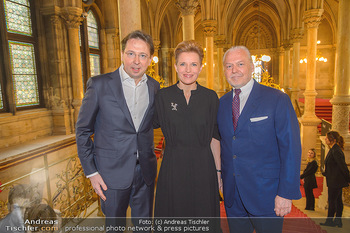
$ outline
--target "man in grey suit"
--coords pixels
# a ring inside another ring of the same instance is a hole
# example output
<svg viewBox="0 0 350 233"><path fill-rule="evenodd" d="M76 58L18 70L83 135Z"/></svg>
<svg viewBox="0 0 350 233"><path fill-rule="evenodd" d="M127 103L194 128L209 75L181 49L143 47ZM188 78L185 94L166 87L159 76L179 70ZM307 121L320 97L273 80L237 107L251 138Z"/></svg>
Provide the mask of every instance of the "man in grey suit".
<svg viewBox="0 0 350 233"><path fill-rule="evenodd" d="M159 83L145 74L147 68L151 63L153 57L154 49L152 38L141 31L133 31L122 40L122 64L116 71L90 78L87 83L87 88L76 125L76 137L78 153L85 175L89 178L96 193L100 196L102 210L106 217L125 217L127 208L130 204L132 217L152 217L154 186L157 163L154 150L152 120L154 112L154 97L159 88ZM94 139L89 138L94 134Z"/></svg>

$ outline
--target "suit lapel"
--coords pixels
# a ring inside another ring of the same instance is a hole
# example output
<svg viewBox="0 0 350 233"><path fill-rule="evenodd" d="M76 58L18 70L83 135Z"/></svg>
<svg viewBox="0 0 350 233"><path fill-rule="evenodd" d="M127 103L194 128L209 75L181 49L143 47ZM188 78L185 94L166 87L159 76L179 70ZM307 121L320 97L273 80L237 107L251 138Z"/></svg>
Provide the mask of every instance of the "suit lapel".
<svg viewBox="0 0 350 233"><path fill-rule="evenodd" d="M117 70L112 73L111 74L112 79L109 81L109 85L118 103L126 118L133 128L135 128L133 123L131 115L126 102L122 86L121 79L119 72L120 67Z"/></svg>
<svg viewBox="0 0 350 233"><path fill-rule="evenodd" d="M155 94L155 89L154 85L151 84L150 78L151 77L147 76L147 84L149 96L149 104L144 115L140 125L139 130L140 131L142 127L145 120L146 116L148 116L148 114L152 105L153 105Z"/></svg>
<svg viewBox="0 0 350 233"><path fill-rule="evenodd" d="M233 90L231 90L228 95L226 99L224 99L223 106L223 111L224 111L222 115L224 118L224 122L228 122L227 126L230 126L229 131L232 132L234 131L233 126L233 122L232 117L233 119L232 110L232 106Z"/></svg>
<svg viewBox="0 0 350 233"><path fill-rule="evenodd" d="M238 120L237 128L235 133L237 133L243 128L246 123L250 118L251 115L257 107L259 105L261 92L260 84L258 84L254 79L254 84L251 92L249 96L241 114Z"/></svg>

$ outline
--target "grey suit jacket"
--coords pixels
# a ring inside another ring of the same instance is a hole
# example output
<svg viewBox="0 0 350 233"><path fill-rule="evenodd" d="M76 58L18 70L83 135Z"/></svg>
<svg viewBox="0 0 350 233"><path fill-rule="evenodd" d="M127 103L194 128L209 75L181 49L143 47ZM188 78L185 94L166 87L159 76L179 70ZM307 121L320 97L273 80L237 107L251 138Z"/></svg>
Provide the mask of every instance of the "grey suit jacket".
<svg viewBox="0 0 350 233"><path fill-rule="evenodd" d="M123 189L127 188L132 184L137 155L137 150L139 153L139 160L144 180L148 186L153 183L156 176L157 161L154 153L153 132L152 122L154 113L154 97L159 88L159 83L150 77L148 77L147 84L149 92L149 105L139 128L138 132L136 132L123 92L119 69L116 71L90 78L87 83L87 89L80 110L76 126L76 138L79 157L85 174L88 175L97 172L101 175L108 188L117 189ZM95 139L90 139L93 134Z"/></svg>

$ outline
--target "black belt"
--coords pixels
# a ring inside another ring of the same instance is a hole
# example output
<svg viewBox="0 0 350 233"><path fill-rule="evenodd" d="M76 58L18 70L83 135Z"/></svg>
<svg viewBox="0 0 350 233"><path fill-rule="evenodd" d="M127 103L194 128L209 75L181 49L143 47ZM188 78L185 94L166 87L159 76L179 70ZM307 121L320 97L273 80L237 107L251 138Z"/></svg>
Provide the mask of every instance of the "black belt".
<svg viewBox="0 0 350 233"><path fill-rule="evenodd" d="M140 164L139 163L139 159L136 160L136 165Z"/></svg>

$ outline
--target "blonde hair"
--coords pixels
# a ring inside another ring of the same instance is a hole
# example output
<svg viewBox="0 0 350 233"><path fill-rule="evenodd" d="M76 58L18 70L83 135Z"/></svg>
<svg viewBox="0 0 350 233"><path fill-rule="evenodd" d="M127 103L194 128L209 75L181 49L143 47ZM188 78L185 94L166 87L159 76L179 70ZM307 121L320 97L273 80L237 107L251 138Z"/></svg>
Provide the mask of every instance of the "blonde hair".
<svg viewBox="0 0 350 233"><path fill-rule="evenodd" d="M200 63L201 64L204 57L204 53L202 48L200 44L197 42L193 40L189 40L187 41L183 41L178 44L175 49L175 57L176 63L178 62L178 58L181 53L186 52L193 52L198 54L199 55Z"/></svg>
<svg viewBox="0 0 350 233"><path fill-rule="evenodd" d="M308 162L312 162L310 161L316 160L316 150L314 148L310 148L312 149L308 149L314 153L314 157L310 158L308 156L307 161Z"/></svg>

